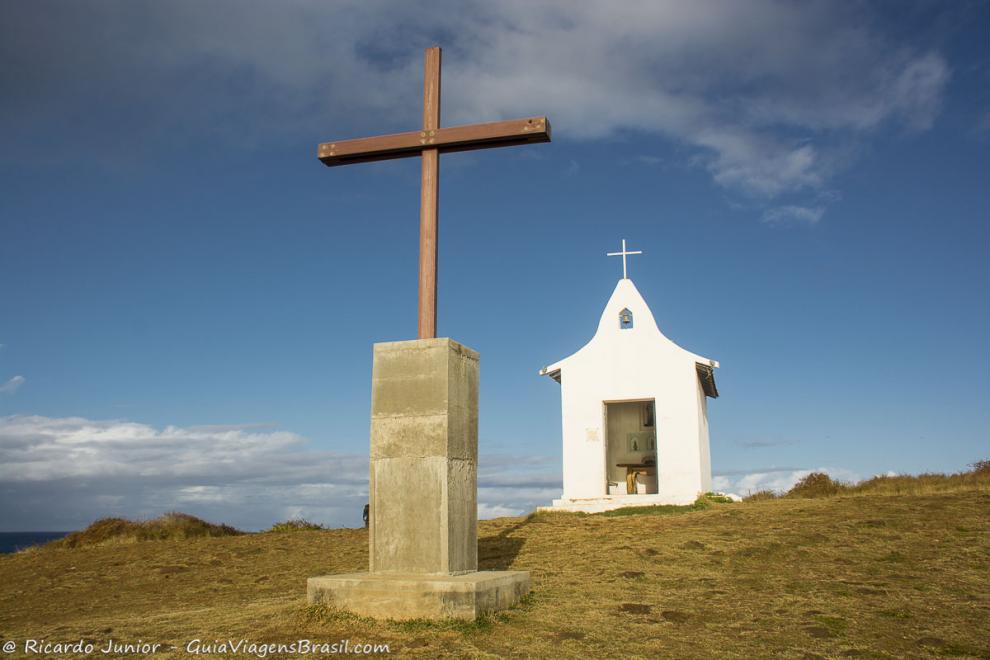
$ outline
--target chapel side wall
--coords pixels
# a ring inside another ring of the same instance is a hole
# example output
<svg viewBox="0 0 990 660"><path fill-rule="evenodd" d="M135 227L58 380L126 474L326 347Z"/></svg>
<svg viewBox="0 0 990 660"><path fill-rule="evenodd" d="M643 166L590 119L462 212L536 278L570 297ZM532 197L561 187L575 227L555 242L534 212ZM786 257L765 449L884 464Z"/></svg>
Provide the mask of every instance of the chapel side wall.
<svg viewBox="0 0 990 660"><path fill-rule="evenodd" d="M561 373L560 387L561 399L560 403L561 413L561 436L562 458L562 492L561 497L566 498L570 489L570 476L573 465L571 457L571 450L572 452L570 429L571 424L566 413L568 408L567 403L567 389L565 385Z"/></svg>
<svg viewBox="0 0 990 660"><path fill-rule="evenodd" d="M698 441L698 403L695 395L694 382L697 378L693 361L678 355L676 360L671 360L663 379L658 381L657 411L659 495L672 503L692 503L702 491L703 481L700 471L701 458Z"/></svg>
<svg viewBox="0 0 990 660"><path fill-rule="evenodd" d="M699 413L698 426L699 430L698 441L700 458L701 490L705 492L712 492L711 458L710 449L710 437L707 406L707 398L699 378L697 382L698 409Z"/></svg>
<svg viewBox="0 0 990 660"><path fill-rule="evenodd" d="M581 367L571 367L562 372L562 392L564 452L564 490L563 497L569 499L599 497L606 494L605 481L603 415L603 405L600 399L596 399L595 392L581 384L587 382L580 377Z"/></svg>

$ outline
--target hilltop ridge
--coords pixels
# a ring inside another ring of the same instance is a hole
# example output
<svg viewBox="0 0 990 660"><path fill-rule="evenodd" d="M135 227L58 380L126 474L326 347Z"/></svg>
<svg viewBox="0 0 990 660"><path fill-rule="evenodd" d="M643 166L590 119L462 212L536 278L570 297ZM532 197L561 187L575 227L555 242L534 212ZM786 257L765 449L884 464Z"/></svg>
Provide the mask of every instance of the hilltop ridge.
<svg viewBox="0 0 990 660"><path fill-rule="evenodd" d="M367 531L359 528L194 538L175 542L131 543L69 549L52 547L0 557L0 630L5 638L156 640L180 647L191 639L246 638L257 642L300 639L365 641L390 644L393 653L473 655L638 656L663 657L801 655L990 655L990 584L990 489L985 478L956 479L948 491L893 495L864 491L813 498L795 496L758 499L672 515L640 514L617 516L551 513L480 522L479 560L482 569L524 569L532 572L533 592L520 607L471 623L379 622L305 604L305 579L312 575L367 569ZM914 487L925 490L936 486L917 480Z"/></svg>

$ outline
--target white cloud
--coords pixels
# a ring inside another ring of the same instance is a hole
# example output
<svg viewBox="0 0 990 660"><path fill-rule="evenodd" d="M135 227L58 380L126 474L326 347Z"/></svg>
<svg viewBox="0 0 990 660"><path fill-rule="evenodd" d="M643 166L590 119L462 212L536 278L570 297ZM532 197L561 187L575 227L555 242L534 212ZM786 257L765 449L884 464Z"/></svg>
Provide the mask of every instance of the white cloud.
<svg viewBox="0 0 990 660"><path fill-rule="evenodd" d="M343 454L315 449L303 436L275 429L269 424L221 425L159 428L124 420L95 421L83 418L53 418L38 416L0 417L0 518L5 529L75 529L102 516L151 517L174 508L246 529L264 528L278 520L300 517L330 525L361 525L361 511L368 498L368 459L366 453ZM482 455L479 468L479 516L520 515L560 495L559 460L534 456Z"/></svg>
<svg viewBox="0 0 990 660"><path fill-rule="evenodd" d="M832 151L887 122L900 122L918 130L932 125L950 73L943 57L935 52L912 52L903 44L894 46L887 40L878 21L849 7L829 3L793 4L760 0L752 2L628 2L613 6L596 3L500 3L488 6L491 23L455 26L464 37L450 70L453 118L458 121L541 112L549 113L559 134L582 140L620 136L630 130L661 135L696 149L695 157L721 186L765 197L822 187L836 165Z"/></svg>
<svg viewBox="0 0 990 660"><path fill-rule="evenodd" d="M16 375L0 386L0 394L13 394L27 381L22 375Z"/></svg>
<svg viewBox="0 0 990 660"><path fill-rule="evenodd" d="M892 81L888 92L892 109L900 114L908 126L917 130L925 130L931 127L941 108L942 100L942 91L949 78L949 70L944 58L934 53L927 53L917 58L911 59L905 63Z"/></svg>
<svg viewBox="0 0 990 660"><path fill-rule="evenodd" d="M176 500L182 502L228 502L229 498L220 487L212 486L188 486L190 487L179 488L176 493Z"/></svg>
<svg viewBox="0 0 990 660"><path fill-rule="evenodd" d="M303 437L286 431L256 429L252 426L156 427L123 420L96 421L83 418L52 418L37 416L0 417L0 488L5 494L0 505L0 519L8 529L75 528L102 516L148 517L174 508L251 529L271 524L290 508L303 508L327 522L357 524L367 495L367 457L314 450Z"/></svg>
<svg viewBox="0 0 990 660"><path fill-rule="evenodd" d="M534 511L538 506L549 505L552 499L559 497L562 491L560 458L545 456L494 454L484 454L479 457L478 480L478 519L521 515Z"/></svg>
<svg viewBox="0 0 990 660"><path fill-rule="evenodd" d="M855 482L860 478L858 474L845 468L827 467L822 467L811 469L798 469L797 468L774 468L758 469L751 471L739 471L715 473L713 477L713 490L736 493L744 497L749 494L765 490L770 490L778 492L785 492L794 486L801 479L814 472L822 472L839 481Z"/></svg>
<svg viewBox="0 0 990 660"><path fill-rule="evenodd" d="M527 512L523 509L497 504L494 505L482 502L478 503L478 518L481 520L502 517L509 517L518 516Z"/></svg>
<svg viewBox="0 0 990 660"><path fill-rule="evenodd" d="M547 113L560 137L571 140L626 139L637 133L659 135L686 147L687 158L707 169L719 185L765 199L822 188L842 159L839 155L883 125L900 125L919 131L931 126L939 111L951 70L941 53L917 49L888 30L885 18L866 5L823 1L794 3L771 0L690 2L631 1L618 3L507 0L502 2L434 2L427 13L416 3L376 2L245 4L185 2L153 3L125 13L108 6L65 7L57 14L21 9L0 39L19 60L32 61L32 84L26 93L14 87L11 108L37 103L44 112L22 114L18 120L30 122L65 105L36 100L38 95L72 101L85 89L115 92L96 96L101 105L116 97L144 106L143 123L133 136L101 137L104 150L109 140L119 140L119 149L132 152L134 139L157 134L175 140L184 131L223 132L233 143L252 150L259 140L285 140L284 130L325 138L415 126L421 76L421 47L439 41L446 47L444 117L446 124ZM99 42L78 25L88 22L101 25ZM32 20L51 37L41 42L33 39ZM152 31L134 29L134 21L156 26ZM248 76L251 84L233 85L235 76ZM106 116L65 108L75 116Z"/></svg>
<svg viewBox="0 0 990 660"><path fill-rule="evenodd" d="M762 221L767 224L776 226L798 224L813 225L819 223L825 212L824 206L807 207L794 205L786 205L769 209L763 213Z"/></svg>

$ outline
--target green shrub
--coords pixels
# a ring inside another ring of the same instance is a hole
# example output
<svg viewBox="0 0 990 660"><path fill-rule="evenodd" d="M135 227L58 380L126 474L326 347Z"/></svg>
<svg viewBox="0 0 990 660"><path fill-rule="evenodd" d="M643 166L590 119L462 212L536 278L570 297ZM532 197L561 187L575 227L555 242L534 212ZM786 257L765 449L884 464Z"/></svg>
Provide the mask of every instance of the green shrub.
<svg viewBox="0 0 990 660"><path fill-rule="evenodd" d="M814 472L809 474L796 483L784 496L789 497L812 498L834 496L840 492L844 487L844 485L832 479L828 474L820 472Z"/></svg>

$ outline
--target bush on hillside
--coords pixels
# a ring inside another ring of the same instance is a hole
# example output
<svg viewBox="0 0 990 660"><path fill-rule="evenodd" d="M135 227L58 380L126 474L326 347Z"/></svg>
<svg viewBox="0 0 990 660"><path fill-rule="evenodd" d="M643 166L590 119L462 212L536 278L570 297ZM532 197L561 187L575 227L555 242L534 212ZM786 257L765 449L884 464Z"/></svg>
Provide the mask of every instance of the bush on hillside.
<svg viewBox="0 0 990 660"><path fill-rule="evenodd" d="M72 533L51 543L53 547L75 548L88 546L146 541L229 536L243 534L232 526L211 524L191 515L178 512L169 512L158 518L145 521L133 521L122 518L101 518L83 530Z"/></svg>
<svg viewBox="0 0 990 660"><path fill-rule="evenodd" d="M271 528L265 531L272 533L280 533L304 531L326 530L326 527L320 524L311 522L304 519L291 519L275 523Z"/></svg>
<svg viewBox="0 0 990 660"><path fill-rule="evenodd" d="M820 472L814 472L809 474L796 483L784 496L791 497L812 498L833 496L839 493L844 487L844 485L832 479L828 474Z"/></svg>

